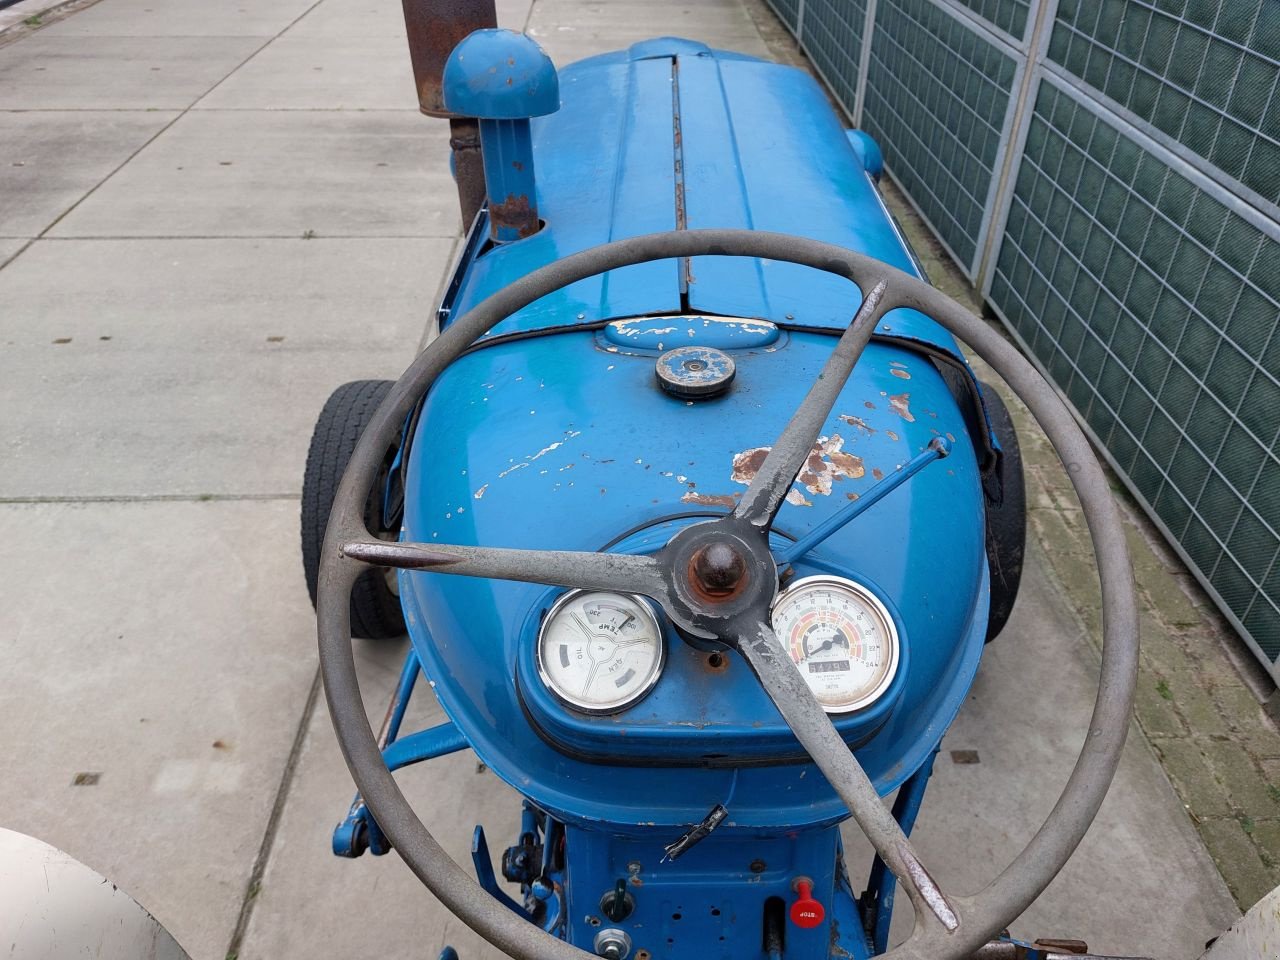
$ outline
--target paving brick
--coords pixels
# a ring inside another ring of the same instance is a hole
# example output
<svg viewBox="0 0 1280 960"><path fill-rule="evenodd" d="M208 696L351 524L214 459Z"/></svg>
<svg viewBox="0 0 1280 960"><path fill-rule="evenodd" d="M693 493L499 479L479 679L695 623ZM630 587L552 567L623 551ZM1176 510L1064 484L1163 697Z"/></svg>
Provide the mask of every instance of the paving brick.
<svg viewBox="0 0 1280 960"><path fill-rule="evenodd" d="M1256 846L1265 865L1274 871L1280 868L1280 820L1260 820L1255 822L1251 838Z"/></svg>
<svg viewBox="0 0 1280 960"><path fill-rule="evenodd" d="M1166 736L1179 737L1187 735L1187 728L1174 707L1171 697L1161 696L1158 677L1150 671L1145 669L1140 672L1135 699L1135 712L1144 731L1149 736Z"/></svg>
<svg viewBox="0 0 1280 960"><path fill-rule="evenodd" d="M1226 790L1231 803L1238 813L1254 818L1280 816L1280 804L1269 794L1267 782L1255 761L1240 744L1230 741L1212 741L1200 744L1217 778Z"/></svg>
<svg viewBox="0 0 1280 960"><path fill-rule="evenodd" d="M1267 867L1254 843L1235 819L1211 819L1198 823L1199 831L1213 859L1217 863L1232 894L1241 910L1246 910L1272 889L1278 880L1276 870Z"/></svg>
<svg viewBox="0 0 1280 960"><path fill-rule="evenodd" d="M1167 622L1177 625L1202 625L1205 621L1205 615L1194 605L1177 577L1165 575L1141 581L1143 588L1153 605Z"/></svg>
<svg viewBox="0 0 1280 960"><path fill-rule="evenodd" d="M1255 757L1261 760L1273 760L1280 766L1280 732L1249 689L1242 682L1234 685L1221 685L1213 691L1223 713L1232 719L1237 731L1237 737ZM1274 781L1280 786L1280 777Z"/></svg>
<svg viewBox="0 0 1280 960"><path fill-rule="evenodd" d="M1066 522L1061 513L1053 507L1046 508L1033 508L1029 510L1028 521L1047 550L1052 553L1069 553L1082 558L1087 556L1085 547L1080 542L1079 532Z"/></svg>
<svg viewBox="0 0 1280 960"><path fill-rule="evenodd" d="M1138 584L1150 593L1163 591L1170 580L1170 571L1152 549L1142 532L1132 525L1125 523L1125 531L1135 578Z"/></svg>
<svg viewBox="0 0 1280 960"><path fill-rule="evenodd" d="M1154 742L1157 753L1161 758L1166 771L1183 801L1195 818L1229 816L1232 812L1225 792L1216 779L1198 744L1187 739L1167 739Z"/></svg>

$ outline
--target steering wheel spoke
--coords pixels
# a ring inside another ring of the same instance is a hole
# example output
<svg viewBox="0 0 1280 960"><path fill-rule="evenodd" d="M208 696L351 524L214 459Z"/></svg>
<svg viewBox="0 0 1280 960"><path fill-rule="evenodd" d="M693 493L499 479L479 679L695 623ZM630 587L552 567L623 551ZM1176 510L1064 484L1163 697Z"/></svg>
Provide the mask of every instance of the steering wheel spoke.
<svg viewBox="0 0 1280 960"><path fill-rule="evenodd" d="M925 926L937 925L949 932L958 929L961 919L956 906L933 880L895 818L884 805L876 789L808 687L769 624L758 621L739 637L738 647L791 730L840 797L876 851L906 891Z"/></svg>
<svg viewBox="0 0 1280 960"><path fill-rule="evenodd" d="M346 541L339 548L341 556L371 565L463 576L539 583L570 588L644 594L667 606L669 593L659 561L649 556L595 552L530 550L371 540Z"/></svg>
<svg viewBox="0 0 1280 960"><path fill-rule="evenodd" d="M734 511L734 517L760 527L768 527L810 454L837 399L881 318L893 305L886 296L889 286L887 278L881 277L867 287L861 304L809 392L768 454Z"/></svg>

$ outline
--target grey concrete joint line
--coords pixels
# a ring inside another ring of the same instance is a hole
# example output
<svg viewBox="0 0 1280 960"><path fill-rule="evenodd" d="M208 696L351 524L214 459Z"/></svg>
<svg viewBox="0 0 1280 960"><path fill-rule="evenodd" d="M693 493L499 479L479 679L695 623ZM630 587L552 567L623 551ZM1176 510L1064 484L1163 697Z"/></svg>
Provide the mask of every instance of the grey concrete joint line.
<svg viewBox="0 0 1280 960"><path fill-rule="evenodd" d="M264 876L298 765L319 698L322 683L318 666L313 675L308 695L299 719L257 855L251 870L235 926L225 956L232 958L237 956L252 918L254 907L258 900Z"/></svg>

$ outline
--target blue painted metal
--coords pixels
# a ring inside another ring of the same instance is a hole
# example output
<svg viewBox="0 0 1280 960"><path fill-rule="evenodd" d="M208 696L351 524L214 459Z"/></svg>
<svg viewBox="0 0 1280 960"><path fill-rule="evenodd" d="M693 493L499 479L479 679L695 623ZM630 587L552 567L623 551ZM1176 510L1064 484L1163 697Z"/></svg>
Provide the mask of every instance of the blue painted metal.
<svg viewBox="0 0 1280 960"><path fill-rule="evenodd" d="M846 135L851 146L861 161L864 168L875 182L879 182L884 170L883 154L878 144L870 134L858 129L846 131Z"/></svg>
<svg viewBox="0 0 1280 960"><path fill-rule="evenodd" d="M500 243L516 241L537 232L539 223L533 150L529 118L556 112L560 105L558 76L550 59L535 41L523 34L501 29L482 29L469 34L451 53L444 68L443 95L446 108L455 114L479 118L491 238Z"/></svg>
<svg viewBox="0 0 1280 960"><path fill-rule="evenodd" d="M464 266L467 276L452 312L455 316L533 268L601 242L678 227L755 227L825 240L874 256L913 275L920 275L912 256L818 83L800 70L665 37L561 68L561 111L532 121L533 144L539 159L538 204L547 227L525 243L487 253ZM624 268L574 285L517 313L488 335L660 313L688 312L753 318L833 329L843 329L861 301L857 288L840 279L794 265L702 258L689 269L673 261ZM953 340L939 325L913 311L896 310L884 318L880 335L920 340L964 360ZM683 211L677 211L675 159L679 153L683 174ZM677 102L680 138L676 139Z"/></svg>
<svg viewBox="0 0 1280 960"><path fill-rule="evenodd" d="M925 449L911 460L896 467L893 473L889 474L864 495L852 501L840 511L829 516L821 523L815 526L803 537L777 550L775 556L780 564L790 563L806 555L820 543L909 479L930 463L948 456L951 449L951 442L944 437L939 436L934 438Z"/></svg>
<svg viewBox="0 0 1280 960"><path fill-rule="evenodd" d="M417 653L411 649L407 655L379 737L384 761L391 770L458 751L470 746L468 740L457 727L448 722L399 738L400 729L421 668ZM378 857L392 849L358 792L343 819L334 829L331 842L332 851L337 856L351 858L360 856L367 850Z"/></svg>
<svg viewBox="0 0 1280 960"><path fill-rule="evenodd" d="M887 949L895 898L897 879L888 869L880 857L875 856L867 888L861 901L864 926L870 936L872 955L882 953ZM936 747L928 759L901 787L895 800L892 812L906 835L910 836L920 809L938 751Z"/></svg>
<svg viewBox="0 0 1280 960"><path fill-rule="evenodd" d="M494 870L483 827L478 824L474 830L471 851L473 863L480 886L501 903L520 915L527 917L528 913L499 886Z"/></svg>
<svg viewBox="0 0 1280 960"><path fill-rule="evenodd" d="M666 628L667 667L650 696L619 715L586 717L549 696L533 670L533 645L541 617L559 592L540 586L400 571L400 592L414 651L451 723L388 743L384 756L395 766L469 744L488 767L527 798L519 841L504 858L503 874L520 884L530 919L588 949L601 924L621 926L653 957L760 956L765 911L790 904L795 877L809 877L829 919L812 931L786 926L787 958L869 957L891 908L893 889L882 869L860 907L844 870L837 825L847 814L736 654L697 649ZM427 542L642 553L658 549L681 527L732 509L860 302L859 291L835 278L785 264L703 258L643 264L580 282L517 313L441 376L424 402L405 466L404 539ZM685 227L742 225L834 241L916 274L915 262L874 189L868 143L849 139L813 79L795 70L665 37L568 67L559 74L563 109L532 121L530 150L539 156L535 201L547 227L519 242L487 247L472 238L451 282L445 322L539 265L614 238ZM882 796L902 785L895 813L910 830L939 741L965 698L982 652L989 598L982 501L987 437L970 435L966 411L935 366L935 356L964 362L951 338L929 319L902 309L887 316L840 396L812 457L779 514L772 548L797 574L830 573L858 580L883 599L902 637L902 667L884 700L836 723ZM664 394L654 376L656 357L677 347L713 348L732 356L737 376L724 396L691 402ZM724 823L675 861L662 862L662 850L718 805L729 811ZM631 915L618 922L602 918L602 901L622 880L634 903ZM482 884L502 894L481 832L472 846Z"/></svg>
<svg viewBox="0 0 1280 960"><path fill-rule="evenodd" d="M446 109L457 115L488 120L517 120L554 113L560 106L558 77L551 60L537 43L527 35L506 29L489 28L473 31L455 47L446 62L443 75L443 96Z"/></svg>
<svg viewBox="0 0 1280 960"><path fill-rule="evenodd" d="M674 515L725 512L745 488L745 474L734 480L735 462L749 470L757 449L777 437L832 347L826 334L794 332L775 350L736 351L737 377L729 395L690 405L663 394L654 381L652 357L613 352L585 330L494 345L469 353L442 377L427 399L408 467L412 492L406 505L405 536L413 540L557 549L598 549L636 529L652 528L652 549L663 541L663 522ZM835 406L813 491L800 484L779 515L779 529L794 539L802 536L942 434L957 441L944 467L922 472L854 524L835 533L805 560L872 585L897 610L910 655L900 705L858 755L882 793L888 793L923 761L959 708L980 656L988 606L982 511L956 511L955 504L982 502L976 458L960 409L930 361L892 346L873 342ZM527 706L512 683L528 650L531 625L550 596L543 587L406 572L399 577L409 630L442 705L491 769L556 817L571 822L688 826L722 800L729 771L713 768L654 770L584 762L547 743L526 717ZM739 661L718 674L681 669L686 645L674 640L667 676L635 710L601 724L650 727L675 741L702 725L748 750L788 749L771 740L782 721ZM730 811L732 823L772 829L828 822L845 814L829 787L804 764L742 771L752 787ZM564 711L562 729L579 725L578 719Z"/></svg>
<svg viewBox="0 0 1280 960"><path fill-rule="evenodd" d="M603 329L602 338L605 343L629 352L649 352L655 355L672 348L689 345L695 340L699 346L722 350L736 350L765 348L777 342L782 334L777 326L767 321L739 318L687 316L650 316L609 322Z"/></svg>

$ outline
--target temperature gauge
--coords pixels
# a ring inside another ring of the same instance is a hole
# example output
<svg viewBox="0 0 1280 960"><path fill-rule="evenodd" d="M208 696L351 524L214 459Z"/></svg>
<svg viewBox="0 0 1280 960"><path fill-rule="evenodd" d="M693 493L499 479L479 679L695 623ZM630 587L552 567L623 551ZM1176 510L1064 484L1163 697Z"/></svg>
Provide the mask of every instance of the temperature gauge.
<svg viewBox="0 0 1280 960"><path fill-rule="evenodd" d="M572 591L561 596L551 607L541 627L536 648L538 671L544 683L561 701L580 712L613 714L641 700L656 685L664 663L664 642L658 621L648 604L639 597L616 593Z"/></svg>
<svg viewBox="0 0 1280 960"><path fill-rule="evenodd" d="M869 706L884 694L896 674L899 658L899 642L896 627L884 604L864 587L852 581L832 576L813 576L797 580L776 598L771 613L773 629L814 695L827 713L846 713Z"/></svg>

